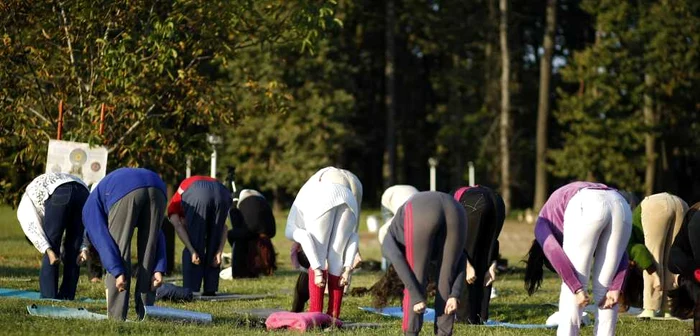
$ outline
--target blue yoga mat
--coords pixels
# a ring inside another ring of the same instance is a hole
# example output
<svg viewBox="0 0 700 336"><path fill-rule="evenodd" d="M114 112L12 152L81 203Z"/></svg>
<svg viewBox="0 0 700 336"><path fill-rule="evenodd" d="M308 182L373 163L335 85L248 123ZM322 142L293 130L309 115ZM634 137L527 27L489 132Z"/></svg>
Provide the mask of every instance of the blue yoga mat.
<svg viewBox="0 0 700 336"><path fill-rule="evenodd" d="M384 316L399 318L403 318L403 312L401 307L385 307L380 309L369 307L360 307L361 310L377 314ZM435 311L431 308L427 308L423 315L424 322L434 322L435 316Z"/></svg>
<svg viewBox="0 0 700 336"><path fill-rule="evenodd" d="M39 292L27 291L15 289L5 288L0 288L0 297L7 297L28 299L35 300L61 301L61 300L45 298L41 298ZM107 301L103 299L80 298L75 300L77 301L89 303L104 303Z"/></svg>
<svg viewBox="0 0 700 336"><path fill-rule="evenodd" d="M64 307L44 306L34 305L35 304L27 306L27 309L30 315L37 316L59 318L79 319L100 320L104 320L108 318L107 315L93 313L83 308L70 308Z"/></svg>
<svg viewBox="0 0 700 336"><path fill-rule="evenodd" d="M548 329L555 328L557 327L543 324L521 324L502 322L490 320L481 326L490 327L500 327L520 329ZM390 317L401 318L403 317L403 313L401 307L386 307L379 309L368 307L360 307L361 310L368 312ZM427 308L423 316L424 318L424 322L434 322L435 316L435 311L431 308Z"/></svg>

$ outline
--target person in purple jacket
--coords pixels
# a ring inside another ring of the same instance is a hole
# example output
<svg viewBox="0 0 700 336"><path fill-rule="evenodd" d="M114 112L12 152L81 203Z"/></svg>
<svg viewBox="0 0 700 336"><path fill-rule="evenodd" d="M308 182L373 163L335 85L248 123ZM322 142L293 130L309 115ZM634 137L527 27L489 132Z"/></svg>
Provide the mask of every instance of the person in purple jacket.
<svg viewBox="0 0 700 336"><path fill-rule="evenodd" d="M149 170L140 168L119 168L103 178L88 198L83 208L83 221L88 237L99 254L103 266L107 271L105 282L107 294L108 315L109 319L126 320L128 308L130 282L132 277L131 256L131 240L134 233L134 229L138 228L137 243L138 264L135 297L136 308L139 319L143 319L145 312L145 306L153 305L155 300L155 289L162 284L162 275L166 270L167 264L164 236L160 229L166 206L166 186L157 174Z"/></svg>
<svg viewBox="0 0 700 336"><path fill-rule="evenodd" d="M560 317L557 335L578 335L580 327L580 318L583 309L590 301L587 291L589 278L593 278L593 297L599 308L594 329L594 335L614 335L616 326L620 293L628 267L627 245L632 229L632 214L627 201L615 190L603 184L587 182L573 182L558 189L551 195L541 210L535 226L535 240L529 254L525 278L526 284L529 294L537 290L542 280L542 267L546 259L562 279L559 304Z"/></svg>

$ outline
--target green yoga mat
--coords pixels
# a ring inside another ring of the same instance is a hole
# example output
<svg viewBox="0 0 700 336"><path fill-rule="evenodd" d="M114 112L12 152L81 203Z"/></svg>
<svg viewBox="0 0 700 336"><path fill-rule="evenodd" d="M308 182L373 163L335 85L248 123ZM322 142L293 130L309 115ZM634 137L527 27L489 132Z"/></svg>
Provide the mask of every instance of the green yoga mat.
<svg viewBox="0 0 700 336"><path fill-rule="evenodd" d="M44 306L34 304L26 306L30 315L35 316L58 318L77 319L102 320L107 319L107 315L93 313L83 308L73 308L49 306Z"/></svg>
<svg viewBox="0 0 700 336"><path fill-rule="evenodd" d="M62 301L63 300L45 298L41 298L39 292L29 291L7 288L0 288L0 298L6 297L27 299L34 300ZM102 299L80 298L75 300L78 301L88 303L106 303L106 300Z"/></svg>

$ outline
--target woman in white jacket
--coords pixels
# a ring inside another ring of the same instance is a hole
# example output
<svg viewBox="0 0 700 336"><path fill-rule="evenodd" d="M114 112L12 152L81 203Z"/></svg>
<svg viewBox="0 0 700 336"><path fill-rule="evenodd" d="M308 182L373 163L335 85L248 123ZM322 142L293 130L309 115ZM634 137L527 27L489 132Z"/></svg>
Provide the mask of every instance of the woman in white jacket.
<svg viewBox="0 0 700 336"><path fill-rule="evenodd" d="M321 312L323 308L323 295L327 282L329 287L329 299L327 313L335 318L339 317L344 287L348 284L353 262L358 251L359 236L357 232L362 196L362 186L358 178L349 171L332 167L326 167L314 174L301 188L293 204L288 217L285 233L286 237L300 244L310 264L309 275L309 289L310 301L309 312Z"/></svg>
<svg viewBox="0 0 700 336"><path fill-rule="evenodd" d="M83 239L84 229L82 221L82 208L89 194L87 187L82 180L75 176L63 173L46 173L35 178L27 187L22 197L17 210L17 217L25 234L39 252L44 255L40 274L40 290L42 298L63 299L74 300L79 274L78 257ZM59 261L59 255L63 255L64 268L62 285L58 289ZM60 252L61 242L65 232L64 251Z"/></svg>

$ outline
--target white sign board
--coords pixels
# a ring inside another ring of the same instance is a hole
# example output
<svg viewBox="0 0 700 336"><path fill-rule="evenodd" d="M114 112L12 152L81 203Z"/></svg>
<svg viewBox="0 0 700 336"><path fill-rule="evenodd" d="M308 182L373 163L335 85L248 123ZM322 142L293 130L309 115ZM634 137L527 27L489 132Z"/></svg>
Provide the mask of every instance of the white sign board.
<svg viewBox="0 0 700 336"><path fill-rule="evenodd" d="M102 179L106 174L106 170L108 154L108 149L103 146L95 146L91 147L86 143L57 140L49 140L48 153L47 157L46 172L61 172L71 174L79 177L88 185L94 184Z"/></svg>

